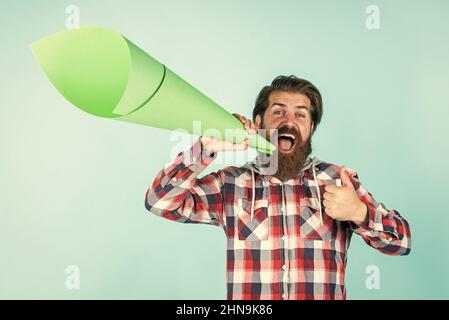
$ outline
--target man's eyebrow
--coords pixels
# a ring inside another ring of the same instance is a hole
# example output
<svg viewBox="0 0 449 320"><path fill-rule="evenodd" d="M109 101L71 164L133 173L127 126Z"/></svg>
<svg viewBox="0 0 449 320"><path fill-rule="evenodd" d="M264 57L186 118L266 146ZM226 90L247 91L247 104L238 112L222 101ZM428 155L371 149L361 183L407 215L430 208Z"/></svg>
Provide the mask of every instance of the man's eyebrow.
<svg viewBox="0 0 449 320"><path fill-rule="evenodd" d="M276 102L272 104L271 107L277 106L284 107L288 107L288 106L282 103ZM295 106L295 108L304 109L308 110L310 109L306 106L302 105L299 105Z"/></svg>

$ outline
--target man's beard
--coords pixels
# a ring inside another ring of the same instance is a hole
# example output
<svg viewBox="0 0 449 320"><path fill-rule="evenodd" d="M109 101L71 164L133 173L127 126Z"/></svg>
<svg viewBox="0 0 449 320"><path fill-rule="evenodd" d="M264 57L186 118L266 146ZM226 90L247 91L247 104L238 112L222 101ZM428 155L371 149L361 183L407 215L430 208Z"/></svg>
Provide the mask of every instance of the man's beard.
<svg viewBox="0 0 449 320"><path fill-rule="evenodd" d="M291 134L295 136L295 143L293 147L294 149L291 153L285 154L279 151L279 146L277 151L278 157L277 171L272 175L281 181L285 181L295 177L299 174L312 150L311 143L311 136L306 140L308 141L303 141L301 134L298 130L291 128L283 126L278 129L278 137L282 135L287 133ZM270 133L266 131L266 137L267 139ZM272 141L278 145L279 141Z"/></svg>

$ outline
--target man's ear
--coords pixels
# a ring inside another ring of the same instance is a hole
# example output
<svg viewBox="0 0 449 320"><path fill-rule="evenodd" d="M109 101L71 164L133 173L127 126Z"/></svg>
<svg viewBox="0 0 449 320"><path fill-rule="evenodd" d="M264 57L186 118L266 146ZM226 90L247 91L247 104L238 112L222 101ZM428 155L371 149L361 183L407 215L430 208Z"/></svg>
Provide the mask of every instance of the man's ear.
<svg viewBox="0 0 449 320"><path fill-rule="evenodd" d="M315 131L315 122L312 122L311 129L311 130L312 135Z"/></svg>
<svg viewBox="0 0 449 320"><path fill-rule="evenodd" d="M258 130L259 129L261 128L261 125L262 119L260 115L256 115L255 119L255 123L254 123Z"/></svg>

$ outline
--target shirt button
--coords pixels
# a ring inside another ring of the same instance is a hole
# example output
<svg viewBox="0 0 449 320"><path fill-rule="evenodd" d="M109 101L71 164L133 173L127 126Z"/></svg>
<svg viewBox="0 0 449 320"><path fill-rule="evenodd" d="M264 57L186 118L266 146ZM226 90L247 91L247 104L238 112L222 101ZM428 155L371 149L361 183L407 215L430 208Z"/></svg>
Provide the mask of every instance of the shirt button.
<svg viewBox="0 0 449 320"><path fill-rule="evenodd" d="M177 178L175 177L171 179L173 180L171 181L176 182L177 180Z"/></svg>
<svg viewBox="0 0 449 320"><path fill-rule="evenodd" d="M282 236L282 240L285 241L286 239L286 237L284 236Z"/></svg>
<svg viewBox="0 0 449 320"><path fill-rule="evenodd" d="M286 270L286 266L285 263L282 267L283 270Z"/></svg>
<svg viewBox="0 0 449 320"><path fill-rule="evenodd" d="M286 297L285 293L284 295L283 293L282 298L285 299Z"/></svg>

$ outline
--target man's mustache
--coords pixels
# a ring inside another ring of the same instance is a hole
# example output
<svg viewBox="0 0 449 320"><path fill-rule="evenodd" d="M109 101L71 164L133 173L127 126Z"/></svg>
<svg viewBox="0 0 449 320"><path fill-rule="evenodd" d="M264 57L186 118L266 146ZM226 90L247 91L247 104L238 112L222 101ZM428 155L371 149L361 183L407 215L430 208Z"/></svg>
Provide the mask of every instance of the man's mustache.
<svg viewBox="0 0 449 320"><path fill-rule="evenodd" d="M272 132L268 134L270 134L270 141L273 141L277 131L277 137L281 136L283 134L291 134L295 137L296 141L302 143L302 137L300 133L297 129L291 127L283 126L272 130ZM273 142L277 143L277 141L275 141Z"/></svg>

